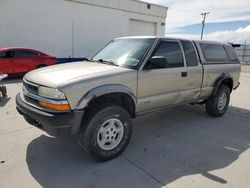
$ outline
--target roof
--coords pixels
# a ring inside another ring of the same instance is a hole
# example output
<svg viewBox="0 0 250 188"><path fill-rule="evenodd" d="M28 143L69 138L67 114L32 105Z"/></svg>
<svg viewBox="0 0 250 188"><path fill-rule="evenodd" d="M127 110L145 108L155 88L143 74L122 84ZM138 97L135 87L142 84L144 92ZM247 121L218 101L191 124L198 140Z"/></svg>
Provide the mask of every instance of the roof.
<svg viewBox="0 0 250 188"><path fill-rule="evenodd" d="M210 43L217 44L228 45L230 44L215 41L199 40L188 39L182 38L165 37L163 37L165 36L127 36L129 37L125 37L115 38L118 39L144 39L142 38L149 39L163 39L178 40L188 40L196 42L201 42Z"/></svg>
<svg viewBox="0 0 250 188"><path fill-rule="evenodd" d="M38 51L30 48L18 47L8 47L6 48L0 48L0 51L7 50L25 50Z"/></svg>
<svg viewBox="0 0 250 188"><path fill-rule="evenodd" d="M163 7L168 9L168 6L161 5L153 3L151 3L141 0L135 0L133 1L138 1L138 2L152 5L160 7Z"/></svg>
<svg viewBox="0 0 250 188"><path fill-rule="evenodd" d="M111 0L113 1L107 0L99 1L81 0L66 0L73 3L80 3L88 5L93 5L101 7L109 8L123 11L127 11L133 13L141 14L158 17L162 18L166 18L167 17L167 13L168 7L150 3L144 2L146 1L136 0ZM152 5L150 8L146 5Z"/></svg>
<svg viewBox="0 0 250 188"><path fill-rule="evenodd" d="M29 50L39 52L39 51L29 48L17 47L8 47L6 48L0 48L0 51L7 50ZM41 51L40 53L42 53Z"/></svg>
<svg viewBox="0 0 250 188"><path fill-rule="evenodd" d="M27 50L35 52L46 55L49 55L45 53L34 49L22 47L8 47L6 48L0 48L0 51L13 50Z"/></svg>

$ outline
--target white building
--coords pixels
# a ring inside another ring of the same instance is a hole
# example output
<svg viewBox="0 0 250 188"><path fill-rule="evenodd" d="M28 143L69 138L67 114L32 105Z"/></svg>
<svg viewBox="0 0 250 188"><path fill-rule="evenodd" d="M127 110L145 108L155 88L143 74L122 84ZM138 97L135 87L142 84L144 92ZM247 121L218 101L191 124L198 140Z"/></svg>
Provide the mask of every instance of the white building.
<svg viewBox="0 0 250 188"><path fill-rule="evenodd" d="M57 57L89 57L109 41L116 37L136 35L165 35L165 21L167 14L167 7L164 7L135 0L0 0L0 47L27 47L36 49L48 53Z"/></svg>

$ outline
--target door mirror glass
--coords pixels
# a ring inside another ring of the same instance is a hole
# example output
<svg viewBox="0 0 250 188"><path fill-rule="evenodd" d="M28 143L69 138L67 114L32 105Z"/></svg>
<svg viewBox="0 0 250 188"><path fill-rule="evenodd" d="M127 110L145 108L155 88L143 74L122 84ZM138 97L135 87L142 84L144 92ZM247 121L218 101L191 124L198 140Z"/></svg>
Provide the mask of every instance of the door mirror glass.
<svg viewBox="0 0 250 188"><path fill-rule="evenodd" d="M162 56L154 56L150 58L147 66L148 69L157 69L164 68L168 68L169 66L168 62L166 58Z"/></svg>

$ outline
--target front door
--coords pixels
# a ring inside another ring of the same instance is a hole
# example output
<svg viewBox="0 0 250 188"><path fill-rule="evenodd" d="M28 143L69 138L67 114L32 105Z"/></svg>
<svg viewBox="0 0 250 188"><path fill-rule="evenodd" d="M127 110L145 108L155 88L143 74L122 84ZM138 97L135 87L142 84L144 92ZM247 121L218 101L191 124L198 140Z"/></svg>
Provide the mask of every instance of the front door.
<svg viewBox="0 0 250 188"><path fill-rule="evenodd" d="M152 65L148 69L147 65L151 63L148 62L138 73L138 113L166 106L178 104L183 103L186 95L187 71L183 58L183 53L179 41L171 40L161 40L153 53L151 57L156 56L160 56L165 58L168 63L168 67L164 68L157 68Z"/></svg>

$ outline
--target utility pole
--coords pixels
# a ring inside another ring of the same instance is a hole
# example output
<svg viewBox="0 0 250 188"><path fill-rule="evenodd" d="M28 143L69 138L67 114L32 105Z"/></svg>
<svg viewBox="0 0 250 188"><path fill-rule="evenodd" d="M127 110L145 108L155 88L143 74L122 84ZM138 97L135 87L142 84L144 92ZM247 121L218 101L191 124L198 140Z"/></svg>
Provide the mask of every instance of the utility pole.
<svg viewBox="0 0 250 188"><path fill-rule="evenodd" d="M74 21L72 18L72 29L71 33L72 31L72 35L71 38L72 36L71 41L72 39L71 44L71 58L74 58Z"/></svg>
<svg viewBox="0 0 250 188"><path fill-rule="evenodd" d="M203 16L202 26L201 37L201 41L203 39L203 35L205 24L207 14L210 14L210 12L205 12L200 14Z"/></svg>

